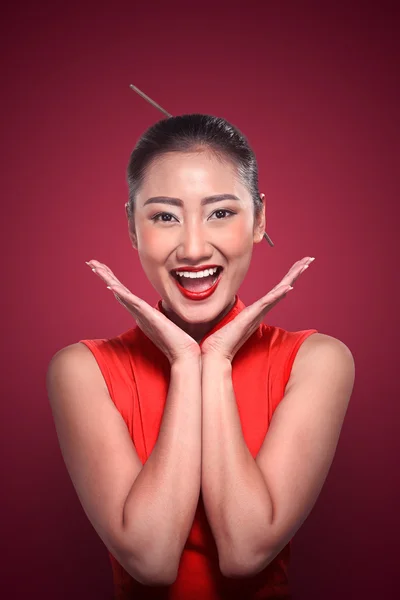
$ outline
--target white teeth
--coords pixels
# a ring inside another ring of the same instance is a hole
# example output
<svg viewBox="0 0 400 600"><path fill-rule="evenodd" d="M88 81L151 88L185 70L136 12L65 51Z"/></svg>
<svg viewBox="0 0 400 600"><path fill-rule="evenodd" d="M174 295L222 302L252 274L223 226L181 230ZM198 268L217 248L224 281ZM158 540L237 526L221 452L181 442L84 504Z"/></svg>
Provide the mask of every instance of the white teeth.
<svg viewBox="0 0 400 600"><path fill-rule="evenodd" d="M206 277L213 274L217 271L217 268L213 268L211 269L207 269L202 271L196 272L185 272L179 271L181 272L175 271L175 273L179 276L181 276L189 278L199 278Z"/></svg>

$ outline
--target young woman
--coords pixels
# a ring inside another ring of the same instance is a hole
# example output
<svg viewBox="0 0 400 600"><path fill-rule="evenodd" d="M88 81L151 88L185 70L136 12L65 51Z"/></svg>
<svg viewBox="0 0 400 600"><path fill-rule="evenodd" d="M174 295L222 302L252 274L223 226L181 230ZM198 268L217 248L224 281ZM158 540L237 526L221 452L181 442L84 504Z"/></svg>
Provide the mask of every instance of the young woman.
<svg viewBox="0 0 400 600"><path fill-rule="evenodd" d="M130 238L148 278L161 297L154 308L128 290L105 265L93 259L87 263L134 318L137 325L113 339L82 340L55 353L47 372L48 392L62 454L84 511L108 550L113 570L116 599L166 598L176 600L289 598L288 571L291 540L314 506L332 463L354 382L354 362L350 350L341 341L312 329L293 332L261 323L264 317L284 296L313 259L308 256L296 262L278 285L251 306L245 307L236 293L248 270L254 244L263 240L265 224L264 195L259 193L256 159L243 134L223 119L205 115L187 115L160 120L142 136L132 153L128 168L129 201L126 206Z"/></svg>

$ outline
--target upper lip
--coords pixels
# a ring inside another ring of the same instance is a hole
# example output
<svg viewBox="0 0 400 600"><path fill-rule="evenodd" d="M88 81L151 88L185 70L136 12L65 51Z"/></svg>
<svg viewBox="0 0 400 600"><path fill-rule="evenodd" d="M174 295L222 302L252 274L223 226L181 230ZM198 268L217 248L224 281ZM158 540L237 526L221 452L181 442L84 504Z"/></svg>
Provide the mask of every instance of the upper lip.
<svg viewBox="0 0 400 600"><path fill-rule="evenodd" d="M221 265L210 264L208 265L203 265L195 267L189 266L185 267L181 267L173 269L171 270L176 272L181 271L196 272L218 267L222 268Z"/></svg>

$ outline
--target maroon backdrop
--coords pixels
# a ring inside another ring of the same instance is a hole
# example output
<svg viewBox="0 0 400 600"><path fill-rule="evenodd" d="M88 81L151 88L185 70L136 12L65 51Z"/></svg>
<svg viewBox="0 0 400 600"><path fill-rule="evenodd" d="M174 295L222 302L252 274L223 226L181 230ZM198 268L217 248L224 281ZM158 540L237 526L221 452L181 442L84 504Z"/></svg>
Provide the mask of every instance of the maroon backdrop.
<svg viewBox="0 0 400 600"><path fill-rule="evenodd" d="M295 261L309 254L317 260L295 285L295 290L267 316L266 321L290 330L313 328L342 340L352 350L356 364L356 382L334 462L316 506L295 537L290 580L295 600L393 599L397 590L399 518L399 398L397 381L398 275L398 177L399 167L398 24L394 3L313 3L252 1L223 4L206 0L200 3L106 3L16 2L2 16L2 209L2 398L1 513L2 549L0 593L6 599L107 600L113 595L107 552L80 505L61 456L45 388L45 371L55 351L82 338L113 336L133 326L134 321L84 263L91 258L104 262L137 294L153 304L159 298L143 274L136 252L130 246L124 208L127 197L125 170L129 154L142 131L163 116L128 88L133 82L172 113L203 112L224 116L245 132L258 155L261 190L267 194L267 230L275 245L272 249L265 240L255 248L251 269L239 292L244 302L250 304L273 287Z"/></svg>

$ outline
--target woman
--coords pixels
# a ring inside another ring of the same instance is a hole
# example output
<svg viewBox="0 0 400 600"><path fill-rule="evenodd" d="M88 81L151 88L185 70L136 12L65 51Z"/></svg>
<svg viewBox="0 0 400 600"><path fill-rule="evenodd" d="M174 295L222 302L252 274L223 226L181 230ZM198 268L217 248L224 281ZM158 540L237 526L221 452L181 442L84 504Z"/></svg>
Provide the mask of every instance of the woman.
<svg viewBox="0 0 400 600"><path fill-rule="evenodd" d="M314 506L332 462L354 382L354 363L350 350L340 341L314 329L292 332L261 323L268 311L280 301L313 259L309 257L297 261L274 290L246 308L236 293L248 270L254 244L263 240L265 221L264 194L259 194L256 158L243 135L223 119L204 115L185 115L161 120L146 132L135 147L128 166L129 201L126 206L130 238L146 274L161 298L154 309L127 289L105 265L93 259L87 263L134 318L138 325L113 339L82 340L57 352L49 365L47 377L48 392L63 457L84 510L109 552L113 570L116 598L220 599L225 598L289 598L288 569L291 540Z"/></svg>

